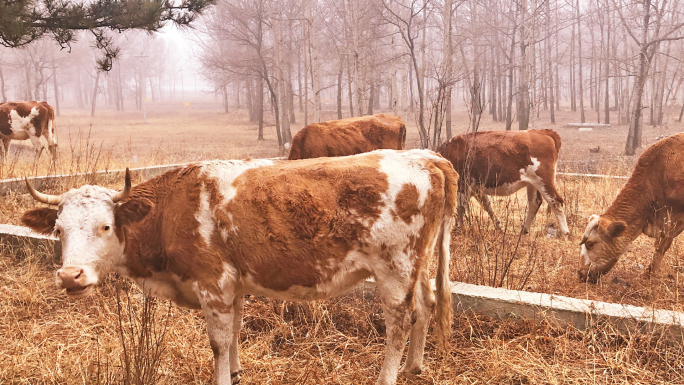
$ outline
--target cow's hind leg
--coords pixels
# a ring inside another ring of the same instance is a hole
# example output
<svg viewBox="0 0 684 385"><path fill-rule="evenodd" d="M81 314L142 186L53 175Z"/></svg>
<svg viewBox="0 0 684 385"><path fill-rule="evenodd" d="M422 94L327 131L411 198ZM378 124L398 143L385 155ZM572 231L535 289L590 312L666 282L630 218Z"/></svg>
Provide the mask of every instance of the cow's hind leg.
<svg viewBox="0 0 684 385"><path fill-rule="evenodd" d="M389 277L384 278L376 276L377 285L382 302L386 328L386 351L384 361L376 385L394 385L396 382L404 349L412 323L412 315L411 306L412 305L411 284L408 282L409 278Z"/></svg>
<svg viewBox="0 0 684 385"><path fill-rule="evenodd" d="M234 305L235 300L224 295L221 301L215 301L201 300L202 308L207 324L207 331L211 348L213 352L215 361L214 380L214 385L229 385L232 383L231 370L231 363L233 360L231 356L232 345L235 337L233 331L235 323L235 316L237 312ZM236 377L236 382L240 380Z"/></svg>
<svg viewBox="0 0 684 385"><path fill-rule="evenodd" d="M407 359L404 367L403 372L410 374L420 374L423 369L422 365L423 361L424 350L430 317L435 305L435 298L430 286L429 278L426 271L421 271L418 277L418 281L414 290L414 310L412 320L413 324L411 328Z"/></svg>
<svg viewBox="0 0 684 385"><path fill-rule="evenodd" d="M501 223L499 219L495 213L493 209L490 197L482 192L479 192L474 194L477 199L488 214L494 223L496 229L501 231Z"/></svg>
<svg viewBox="0 0 684 385"><path fill-rule="evenodd" d="M242 323L244 306L244 296L238 296L233 303L234 312L233 320L232 339L230 349L230 361L231 375L233 383L236 383L240 381L240 376L242 371L239 356L239 334L242 327Z"/></svg>
<svg viewBox="0 0 684 385"><path fill-rule="evenodd" d="M527 213L525 221L523 225L523 233L526 234L530 232L532 224L540 207L542 203L542 197L539 191L532 185L528 185L527 190L528 206Z"/></svg>

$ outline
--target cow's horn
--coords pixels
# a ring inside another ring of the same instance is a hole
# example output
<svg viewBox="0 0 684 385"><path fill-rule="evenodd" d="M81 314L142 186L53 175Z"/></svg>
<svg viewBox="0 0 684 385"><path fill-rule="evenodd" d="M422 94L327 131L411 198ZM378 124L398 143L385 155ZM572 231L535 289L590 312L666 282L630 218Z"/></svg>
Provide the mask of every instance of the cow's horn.
<svg viewBox="0 0 684 385"><path fill-rule="evenodd" d="M116 194L112 197L113 202L118 202L124 200L125 200L130 196L132 188L131 184L131 180L129 168L127 166L125 174L125 184L124 189Z"/></svg>
<svg viewBox="0 0 684 385"><path fill-rule="evenodd" d="M62 195L54 195L44 194L36 191L30 183L27 177L25 177L25 181L29 192L34 199L39 202L48 204L53 205L59 205Z"/></svg>

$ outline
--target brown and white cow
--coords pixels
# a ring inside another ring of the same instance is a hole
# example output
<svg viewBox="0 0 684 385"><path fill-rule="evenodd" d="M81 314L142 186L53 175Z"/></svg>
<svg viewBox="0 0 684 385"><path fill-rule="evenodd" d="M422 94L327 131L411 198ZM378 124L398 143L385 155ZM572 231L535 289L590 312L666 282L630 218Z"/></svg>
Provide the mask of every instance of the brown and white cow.
<svg viewBox="0 0 684 385"><path fill-rule="evenodd" d="M613 267L634 239L643 234L655 239L655 252L648 270L649 275L658 272L663 256L672 244L674 238L684 230L684 134L680 133L658 141L645 150L638 160L633 173L612 204L602 215L592 215L581 242L580 265L579 276L583 280L594 282Z"/></svg>
<svg viewBox="0 0 684 385"><path fill-rule="evenodd" d="M322 157L330 157L354 155L379 149L388 149L401 150L405 149L406 133L406 126L402 119L397 116L382 114L367 116L309 124L298 132L293 138L289 156L290 160L304 159Z"/></svg>
<svg viewBox="0 0 684 385"><path fill-rule="evenodd" d="M527 216L523 225L523 232L528 233L543 199L558 218L561 236L569 236L569 231L563 208L563 200L555 186L555 173L561 141L559 136L554 130L546 130L513 131L486 131L456 136L438 148L438 152L450 161L461 177L459 181L458 218L459 225L463 224L463 217L471 197L475 196L485 209L495 223L496 227L500 229L500 223L493 210L489 196L508 196L523 188L527 188L528 206Z"/></svg>
<svg viewBox="0 0 684 385"><path fill-rule="evenodd" d="M448 281L450 228L456 202L458 176L447 160L428 150L395 151L383 150L348 157L279 162L270 160L212 161L188 165L131 188L128 172L122 193L90 184L55 197L39 193L28 186L35 199L59 208L39 208L23 213L22 222L40 233L55 233L62 242L63 265L56 274L56 282L71 296L85 296L112 271L128 276L150 294L170 299L182 306L203 310L215 362L215 383L229 384L239 378L238 333L242 323L243 297L247 293L285 300L305 301L330 298L350 290L356 283L369 277L375 277L387 324L387 351L377 384L394 384L408 334L411 338L404 372L420 373L428 321L435 302L428 278L428 265L435 247L439 247L437 278L437 328L444 342L450 331L451 296Z"/></svg>
<svg viewBox="0 0 684 385"><path fill-rule="evenodd" d="M40 157L43 150L43 146L40 140L41 135L45 137L47 141L49 150L54 159L56 155L57 144L54 132L54 111L52 107L45 102L28 101L26 102L12 102L0 103L0 138L2 141L4 149L3 155L6 160L11 140L23 140L30 139L36 151L36 158Z"/></svg>

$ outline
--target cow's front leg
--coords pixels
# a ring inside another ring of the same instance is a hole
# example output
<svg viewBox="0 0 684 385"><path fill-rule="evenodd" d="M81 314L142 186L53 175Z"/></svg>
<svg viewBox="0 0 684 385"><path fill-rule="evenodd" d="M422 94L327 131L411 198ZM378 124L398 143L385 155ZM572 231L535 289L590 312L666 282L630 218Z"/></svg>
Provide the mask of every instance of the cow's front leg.
<svg viewBox="0 0 684 385"><path fill-rule="evenodd" d="M36 161L40 158L40 154L41 156L43 150L43 146L40 140L40 138L33 135L31 135L30 138L35 150L35 155Z"/></svg>
<svg viewBox="0 0 684 385"><path fill-rule="evenodd" d="M211 348L213 352L215 361L214 380L214 385L229 385L233 383L231 373L231 364L233 360L231 357L232 345L235 338L233 330L235 321L236 310L234 305L235 301L233 298L227 299L224 294L218 301L214 295L201 301L202 308L207 324L207 331ZM236 374L235 382L239 381L239 377Z"/></svg>
<svg viewBox="0 0 684 385"><path fill-rule="evenodd" d="M3 162L7 159L8 155L9 148L11 141L11 139L6 138L2 138L3 149L2 152L2 160Z"/></svg>
<svg viewBox="0 0 684 385"><path fill-rule="evenodd" d="M494 211L493 208L490 197L479 190L478 192L474 194L476 198L480 203L480 204L485 210L488 214L492 220L496 229L500 231L501 229L501 222L500 220Z"/></svg>

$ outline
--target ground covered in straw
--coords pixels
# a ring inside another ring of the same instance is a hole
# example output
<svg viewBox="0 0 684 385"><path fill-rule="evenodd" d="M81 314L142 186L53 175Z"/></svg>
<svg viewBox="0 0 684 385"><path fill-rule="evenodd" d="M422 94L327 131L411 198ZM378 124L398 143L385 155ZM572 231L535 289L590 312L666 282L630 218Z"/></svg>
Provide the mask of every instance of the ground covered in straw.
<svg viewBox="0 0 684 385"><path fill-rule="evenodd" d="M159 354L142 346L139 330L143 301L135 288L129 288L124 280L109 279L91 298L71 301L54 287L53 272L56 266L41 250L20 257L5 248L0 259L0 332L6 341L0 345L0 383L32 384L121 383L126 373L144 373L143 365L152 365L155 371L146 378L165 384L210 383L214 364L201 312L176 308L160 301L155 303L147 318L151 323L148 341L154 341ZM456 314L448 352L438 351L433 333L429 334L425 358L426 371L410 381L403 377L399 384L505 384L684 383L684 343L666 340L661 334L641 333L623 334L598 320L592 329L585 331L560 327L548 319L499 321L472 314ZM248 297L241 341L241 356L245 384L373 384L379 372L384 350L384 323L377 298L372 291L358 291L326 302L307 304L286 303L255 297ZM124 346L129 356L127 372Z"/></svg>

